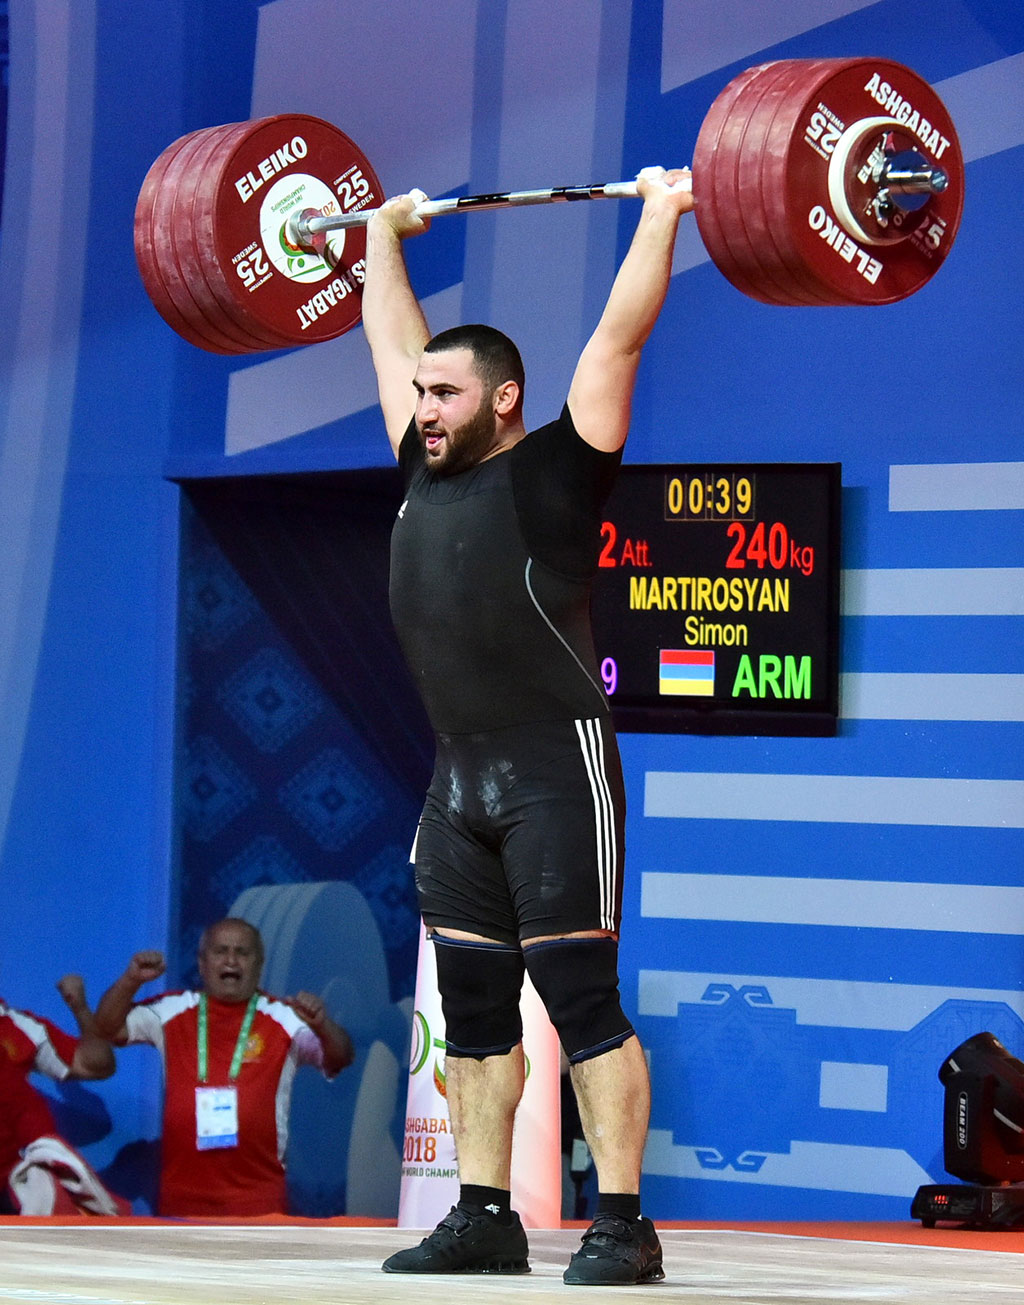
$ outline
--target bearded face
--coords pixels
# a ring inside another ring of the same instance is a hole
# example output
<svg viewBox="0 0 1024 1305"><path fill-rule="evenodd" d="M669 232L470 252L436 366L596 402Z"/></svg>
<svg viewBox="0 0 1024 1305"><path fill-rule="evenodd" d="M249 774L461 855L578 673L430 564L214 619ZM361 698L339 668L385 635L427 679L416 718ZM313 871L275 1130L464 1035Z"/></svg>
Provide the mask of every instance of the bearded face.
<svg viewBox="0 0 1024 1305"><path fill-rule="evenodd" d="M443 430L435 423L429 427L417 426L428 470L436 474L446 476L456 474L477 464L493 451L496 441L497 423L489 396L485 396L474 413L458 426Z"/></svg>
<svg viewBox="0 0 1024 1305"><path fill-rule="evenodd" d="M414 382L417 398L415 418L427 468L435 474L448 476L472 467L498 450L500 438L494 405L494 394L486 388L475 368L473 353L467 347L422 355Z"/></svg>

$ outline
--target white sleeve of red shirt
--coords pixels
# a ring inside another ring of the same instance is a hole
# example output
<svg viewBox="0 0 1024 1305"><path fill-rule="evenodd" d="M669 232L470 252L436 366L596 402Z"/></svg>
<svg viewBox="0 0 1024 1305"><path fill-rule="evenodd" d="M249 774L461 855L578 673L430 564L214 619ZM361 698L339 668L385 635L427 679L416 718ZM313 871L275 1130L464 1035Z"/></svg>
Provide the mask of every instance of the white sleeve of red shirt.
<svg viewBox="0 0 1024 1305"><path fill-rule="evenodd" d="M323 1049L319 1039L306 1022L286 1003L276 998L261 994L258 1009L279 1023L291 1038L290 1056L298 1066L301 1063L323 1069Z"/></svg>
<svg viewBox="0 0 1024 1305"><path fill-rule="evenodd" d="M57 1081L63 1081L70 1075L77 1039L65 1033L50 1021L26 1011L16 1010L0 1001L0 1019L7 1018L14 1027L34 1048L33 1068Z"/></svg>
<svg viewBox="0 0 1024 1305"><path fill-rule="evenodd" d="M191 991L168 993L134 1005L129 1011L125 1021L128 1044L149 1044L155 1046L163 1056L164 1048L163 1028L165 1024L188 1009L198 1004L199 993Z"/></svg>

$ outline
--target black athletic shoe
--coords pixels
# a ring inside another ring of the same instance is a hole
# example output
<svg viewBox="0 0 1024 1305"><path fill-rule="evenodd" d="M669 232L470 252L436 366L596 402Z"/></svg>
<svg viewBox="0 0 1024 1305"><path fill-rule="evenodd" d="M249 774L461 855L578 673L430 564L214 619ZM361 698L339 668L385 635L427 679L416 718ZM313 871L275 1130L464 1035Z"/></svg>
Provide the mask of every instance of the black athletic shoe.
<svg viewBox="0 0 1024 1305"><path fill-rule="evenodd" d="M599 1214L584 1234L580 1250L573 1254L563 1277L564 1283L574 1285L628 1285L664 1280L661 1245L652 1222L645 1216L633 1222L615 1214Z"/></svg>
<svg viewBox="0 0 1024 1305"><path fill-rule="evenodd" d="M529 1273L527 1237L517 1214L513 1211L511 1225L500 1224L489 1214L472 1215L454 1206L433 1232L415 1247L400 1251L388 1258L382 1265L383 1271L397 1273Z"/></svg>

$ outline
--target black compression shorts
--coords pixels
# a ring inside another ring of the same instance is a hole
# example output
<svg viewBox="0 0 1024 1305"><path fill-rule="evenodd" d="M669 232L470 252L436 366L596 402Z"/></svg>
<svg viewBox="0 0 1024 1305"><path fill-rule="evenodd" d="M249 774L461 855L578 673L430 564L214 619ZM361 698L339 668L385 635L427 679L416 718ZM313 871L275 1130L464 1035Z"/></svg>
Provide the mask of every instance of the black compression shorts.
<svg viewBox="0 0 1024 1305"><path fill-rule="evenodd" d="M542 722L482 733L438 736L435 769L418 829L413 854L420 908L426 926L457 929L511 944L536 937L594 930L618 931L621 911L625 800L621 764L609 716L587 720Z"/></svg>

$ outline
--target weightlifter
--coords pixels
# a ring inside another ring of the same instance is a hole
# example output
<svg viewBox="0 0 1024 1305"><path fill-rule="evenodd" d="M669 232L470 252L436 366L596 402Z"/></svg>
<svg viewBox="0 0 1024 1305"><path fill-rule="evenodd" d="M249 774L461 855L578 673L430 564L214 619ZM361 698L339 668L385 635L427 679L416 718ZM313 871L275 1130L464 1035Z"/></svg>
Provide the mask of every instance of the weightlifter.
<svg viewBox="0 0 1024 1305"><path fill-rule="evenodd" d="M641 216L597 327L580 356L562 412L529 434L523 422L524 367L513 341L489 326L463 326L432 337L407 275L401 242L430 225L414 211L419 192L389 200L369 221L362 314L389 439L404 475L405 495L392 536L391 605L396 629L436 735L436 766L416 835L413 858L420 910L435 947L447 1042L447 1093L459 1168L459 1202L426 1239L384 1261L383 1270L396 1273L527 1272L529 1244L510 1199L511 1133L525 1078L519 1000L525 970L529 973L564 1047L600 1186L596 1216L563 1276L571 1284L629 1284L663 1279L662 1253L654 1225L640 1213L639 1180L651 1100L645 1057L618 998L617 952L622 890L624 791L618 752L589 629L589 592L598 557L601 510L621 463L639 357L667 294L678 221L693 206L688 169L640 173Z"/></svg>

